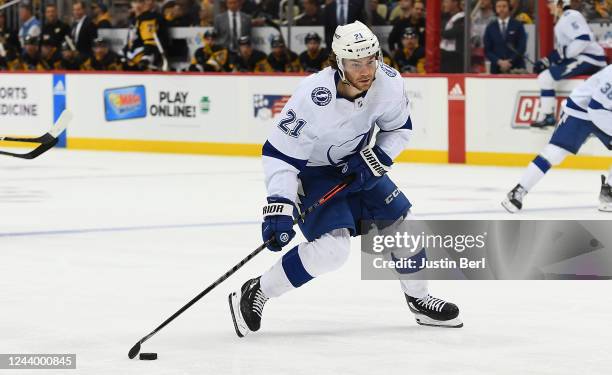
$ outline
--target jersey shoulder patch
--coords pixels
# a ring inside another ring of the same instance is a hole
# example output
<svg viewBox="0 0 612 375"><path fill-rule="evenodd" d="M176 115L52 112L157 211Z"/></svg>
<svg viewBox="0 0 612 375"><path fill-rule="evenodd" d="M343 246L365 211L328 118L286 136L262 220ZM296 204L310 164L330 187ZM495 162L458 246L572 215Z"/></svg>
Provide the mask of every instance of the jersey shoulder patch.
<svg viewBox="0 0 612 375"><path fill-rule="evenodd" d="M390 66L384 63L381 63L380 66L381 70L390 77L394 77L398 75L398 71L393 68Z"/></svg>
<svg viewBox="0 0 612 375"><path fill-rule="evenodd" d="M319 87L314 88L311 93L311 98L314 103L315 104L319 106L325 106L329 104L331 102L332 98L332 92L328 88L323 86L319 86Z"/></svg>

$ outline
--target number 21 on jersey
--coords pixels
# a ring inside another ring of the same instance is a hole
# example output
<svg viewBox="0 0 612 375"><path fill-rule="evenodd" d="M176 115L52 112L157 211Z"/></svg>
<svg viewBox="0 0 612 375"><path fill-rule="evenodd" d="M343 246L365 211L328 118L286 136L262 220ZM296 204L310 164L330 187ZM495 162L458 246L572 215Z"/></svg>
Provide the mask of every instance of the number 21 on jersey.
<svg viewBox="0 0 612 375"><path fill-rule="evenodd" d="M298 138L302 129L307 123L304 119L298 119L295 113L292 109L289 109L285 118L284 118L279 122L278 127L286 134L294 138Z"/></svg>

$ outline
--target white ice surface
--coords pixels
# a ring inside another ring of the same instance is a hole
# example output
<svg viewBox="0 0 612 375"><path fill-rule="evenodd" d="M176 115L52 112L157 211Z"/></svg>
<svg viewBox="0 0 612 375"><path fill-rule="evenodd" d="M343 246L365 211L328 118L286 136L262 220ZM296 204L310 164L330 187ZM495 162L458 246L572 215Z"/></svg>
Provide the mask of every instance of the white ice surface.
<svg viewBox="0 0 612 375"><path fill-rule="evenodd" d="M226 301L228 293L269 267L280 256L267 250L143 345L142 352L157 352L160 360L149 362L127 359L127 353L132 345L260 244L259 212L265 198L260 162L257 158L227 158L127 153L103 153L54 150L33 161L0 158L0 353L77 353L77 371L19 371L14 374L350 374L612 374L610 347L612 340L612 299L610 282L580 281L495 281L431 282L431 292L458 303L465 325L463 329L438 329L417 326L395 281L360 281L358 243L349 262L341 270L323 277L266 305L262 330L242 340L235 336ZM461 218L478 219L509 218L499 203L520 177L521 169L433 165L396 164L391 176L414 204L413 212L421 218ZM596 211L599 184L598 171L553 170L526 199L526 211L512 218L612 219L612 215Z"/></svg>

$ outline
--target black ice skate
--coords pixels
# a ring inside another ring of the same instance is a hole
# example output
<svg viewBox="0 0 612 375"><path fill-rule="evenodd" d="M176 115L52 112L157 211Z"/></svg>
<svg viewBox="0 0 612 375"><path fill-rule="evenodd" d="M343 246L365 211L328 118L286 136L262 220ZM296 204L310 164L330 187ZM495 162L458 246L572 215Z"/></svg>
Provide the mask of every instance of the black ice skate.
<svg viewBox="0 0 612 375"><path fill-rule="evenodd" d="M546 114L544 118L542 120L531 123L531 127L533 128L540 129L545 129L552 126L555 126L556 122L555 118L553 114Z"/></svg>
<svg viewBox="0 0 612 375"><path fill-rule="evenodd" d="M243 337L250 332L254 332L259 330L261 325L261 318L264 306L269 297L265 296L260 287L260 278L258 277L244 283L240 290L229 295L229 304L236 333L239 337Z"/></svg>
<svg viewBox="0 0 612 375"><path fill-rule="evenodd" d="M612 212L612 187L606 182L606 178L603 174L601 177L601 182L602 182L599 199L599 205L598 210L606 212Z"/></svg>
<svg viewBox="0 0 612 375"><path fill-rule="evenodd" d="M415 315L417 323L421 325L430 326L454 328L458 328L464 326L459 316L459 308L454 304L428 295L423 298L415 298L404 294L410 309Z"/></svg>
<svg viewBox="0 0 612 375"><path fill-rule="evenodd" d="M515 188L514 188L507 194L507 198L501 203L506 210L511 213L515 213L522 209L522 201L527 192L519 183Z"/></svg>

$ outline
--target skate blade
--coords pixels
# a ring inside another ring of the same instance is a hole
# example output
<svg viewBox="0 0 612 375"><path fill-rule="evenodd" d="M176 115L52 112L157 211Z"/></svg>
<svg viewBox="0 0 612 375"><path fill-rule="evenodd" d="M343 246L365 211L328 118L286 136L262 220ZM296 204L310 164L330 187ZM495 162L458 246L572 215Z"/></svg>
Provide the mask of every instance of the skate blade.
<svg viewBox="0 0 612 375"><path fill-rule="evenodd" d="M235 291L228 296L228 300L233 322L235 330L237 336L242 338L247 335L250 331L247 326L242 317L240 310L240 297Z"/></svg>
<svg viewBox="0 0 612 375"><path fill-rule="evenodd" d="M598 210L602 212L612 212L612 203L600 203Z"/></svg>
<svg viewBox="0 0 612 375"><path fill-rule="evenodd" d="M445 321L436 320L428 317L422 314L415 314L415 319L419 325L435 327L448 328L459 328L463 327L463 323L459 317Z"/></svg>
<svg viewBox="0 0 612 375"><path fill-rule="evenodd" d="M501 205L510 213L515 213L519 211L521 209L519 209L515 206L507 199L503 201L502 200Z"/></svg>

